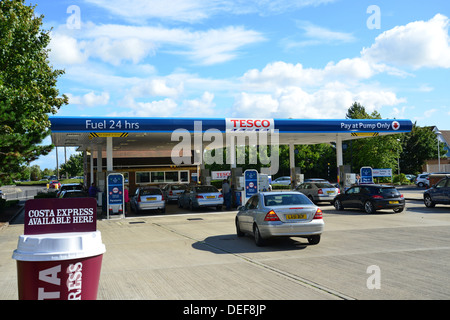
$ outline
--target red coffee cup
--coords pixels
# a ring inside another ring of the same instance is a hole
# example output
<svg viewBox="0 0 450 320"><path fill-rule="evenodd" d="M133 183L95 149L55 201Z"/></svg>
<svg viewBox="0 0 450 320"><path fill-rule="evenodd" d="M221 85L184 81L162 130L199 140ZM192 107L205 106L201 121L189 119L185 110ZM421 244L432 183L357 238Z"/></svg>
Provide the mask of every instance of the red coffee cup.
<svg viewBox="0 0 450 320"><path fill-rule="evenodd" d="M12 256L17 260L18 290L20 300L43 300L47 299L66 300L95 300L97 296L103 254L106 248L102 243L100 231L89 232L41 234L37 235L20 235L18 245Z"/></svg>

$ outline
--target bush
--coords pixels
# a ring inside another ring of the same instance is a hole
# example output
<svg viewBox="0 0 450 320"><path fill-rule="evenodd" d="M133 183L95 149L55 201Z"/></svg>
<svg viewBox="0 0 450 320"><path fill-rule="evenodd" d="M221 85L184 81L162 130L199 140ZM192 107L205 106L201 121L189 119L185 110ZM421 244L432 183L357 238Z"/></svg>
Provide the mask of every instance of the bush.
<svg viewBox="0 0 450 320"><path fill-rule="evenodd" d="M57 192L55 191L53 192L42 192L38 193L35 197L34 195L34 199L49 198L56 198L56 194Z"/></svg>

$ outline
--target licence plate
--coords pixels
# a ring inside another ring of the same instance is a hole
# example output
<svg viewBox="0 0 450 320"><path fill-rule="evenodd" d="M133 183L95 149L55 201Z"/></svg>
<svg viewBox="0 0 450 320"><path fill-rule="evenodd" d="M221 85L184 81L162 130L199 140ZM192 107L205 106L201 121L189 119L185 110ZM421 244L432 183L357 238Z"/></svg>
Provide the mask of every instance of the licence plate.
<svg viewBox="0 0 450 320"><path fill-rule="evenodd" d="M148 200L146 201L154 201L158 199L155 197L150 197L146 199Z"/></svg>
<svg viewBox="0 0 450 320"><path fill-rule="evenodd" d="M208 196L205 198L210 199L214 199L217 197L213 196Z"/></svg>
<svg viewBox="0 0 450 320"><path fill-rule="evenodd" d="M399 201L389 201L389 204L399 204Z"/></svg>
<svg viewBox="0 0 450 320"><path fill-rule="evenodd" d="M334 191L327 191L327 194L334 194Z"/></svg>
<svg viewBox="0 0 450 320"><path fill-rule="evenodd" d="M299 220L306 219L307 215L305 214L287 214L286 217L287 220Z"/></svg>

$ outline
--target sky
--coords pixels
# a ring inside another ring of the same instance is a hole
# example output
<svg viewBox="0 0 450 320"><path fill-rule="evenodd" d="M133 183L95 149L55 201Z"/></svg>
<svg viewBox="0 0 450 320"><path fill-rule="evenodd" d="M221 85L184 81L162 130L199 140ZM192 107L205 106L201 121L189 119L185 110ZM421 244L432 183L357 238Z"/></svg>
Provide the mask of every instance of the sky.
<svg viewBox="0 0 450 320"><path fill-rule="evenodd" d="M353 0L170 0L34 0L36 15L44 15L43 30L51 29L50 62L54 68L66 70L57 83L58 90L69 97L69 104L61 108L57 116L177 117L252 118L342 119L354 101L361 103L368 112L378 111L383 118L409 119L421 126L436 126L442 130L450 130L450 35L450 2L446 0L411 1ZM56 167L54 152L35 161L43 169ZM64 152L59 150L60 164L64 161Z"/></svg>

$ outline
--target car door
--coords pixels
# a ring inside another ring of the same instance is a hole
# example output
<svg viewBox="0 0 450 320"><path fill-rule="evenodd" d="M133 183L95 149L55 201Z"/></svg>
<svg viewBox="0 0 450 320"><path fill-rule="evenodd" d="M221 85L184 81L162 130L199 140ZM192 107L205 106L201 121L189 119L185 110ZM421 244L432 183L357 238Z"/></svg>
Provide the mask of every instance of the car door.
<svg viewBox="0 0 450 320"><path fill-rule="evenodd" d="M447 180L446 186L443 189L443 203L450 204L450 178L449 178L445 180Z"/></svg>
<svg viewBox="0 0 450 320"><path fill-rule="evenodd" d="M365 203L369 198L370 200L371 190L373 193L373 191L370 187L364 186L360 186L359 188L359 192L355 193L354 196L355 201L354 203L355 207L358 207L363 208Z"/></svg>
<svg viewBox="0 0 450 320"><path fill-rule="evenodd" d="M435 186L435 187L430 190L430 193L433 201L437 203L446 203L450 200L448 200L449 194L449 190L450 186L448 186L448 183L450 179L441 179Z"/></svg>
<svg viewBox="0 0 450 320"><path fill-rule="evenodd" d="M244 207L244 209L240 218L241 225L241 229L242 229L248 232L252 232L254 218L259 199L258 195L253 195L247 202Z"/></svg>
<svg viewBox="0 0 450 320"><path fill-rule="evenodd" d="M132 196L130 205L132 210L136 210L137 208L137 201L139 193L139 188L137 188L134 195Z"/></svg>
<svg viewBox="0 0 450 320"><path fill-rule="evenodd" d="M353 187L352 187L346 191L345 196L342 202L343 206L346 207L353 208L358 207L358 198L360 190L360 188L359 186L355 186Z"/></svg>

